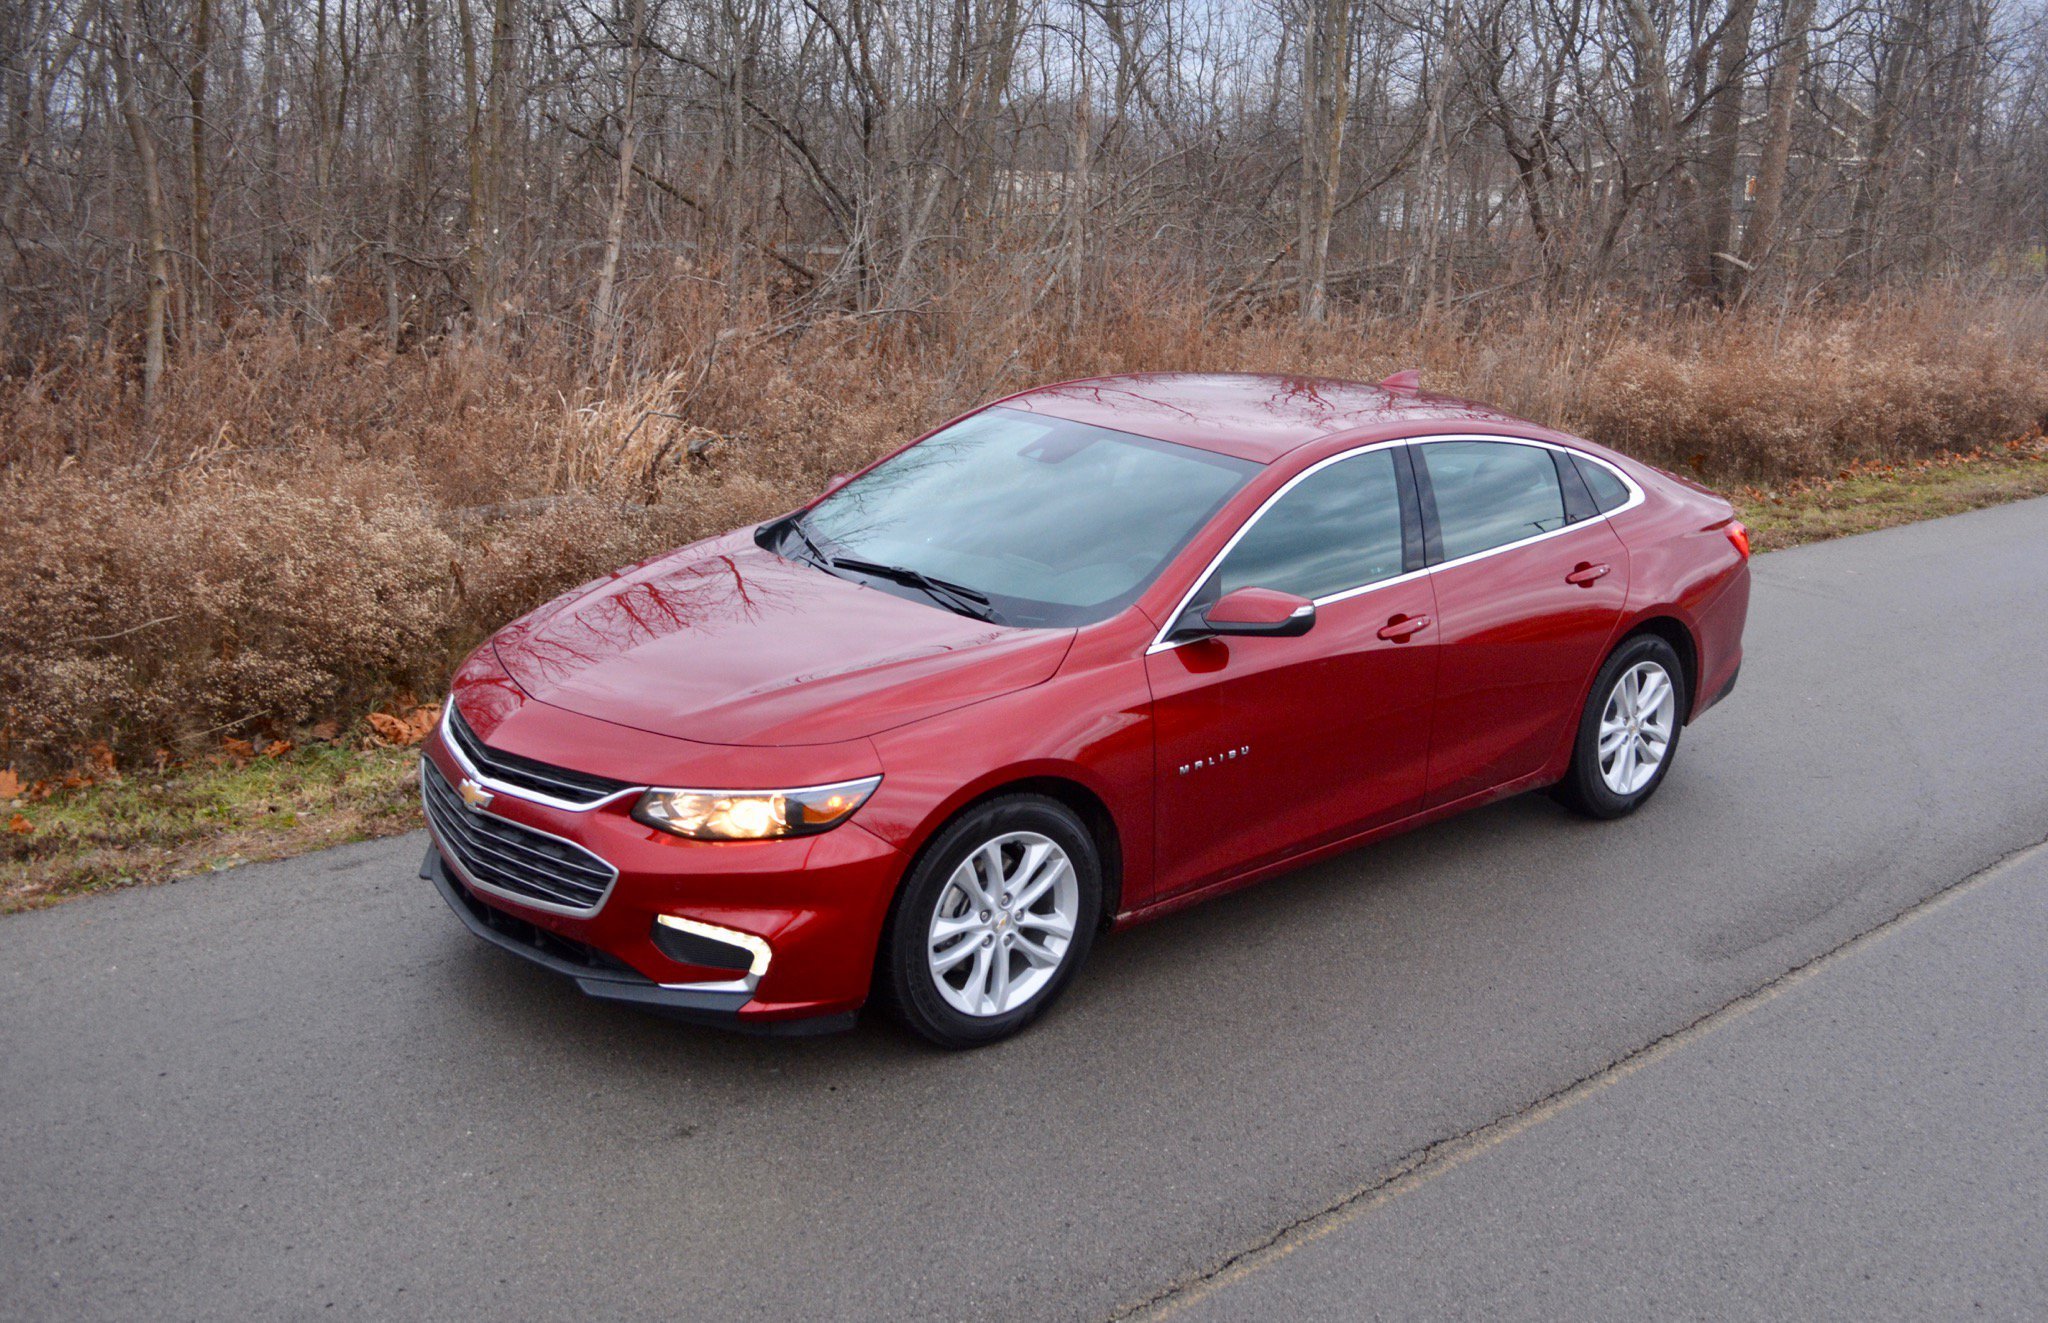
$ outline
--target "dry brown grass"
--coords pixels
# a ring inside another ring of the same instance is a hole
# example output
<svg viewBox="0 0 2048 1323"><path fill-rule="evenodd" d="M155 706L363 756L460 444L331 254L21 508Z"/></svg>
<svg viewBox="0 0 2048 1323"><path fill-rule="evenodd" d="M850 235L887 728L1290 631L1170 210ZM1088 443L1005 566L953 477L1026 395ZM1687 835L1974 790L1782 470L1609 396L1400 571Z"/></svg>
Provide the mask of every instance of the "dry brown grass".
<svg viewBox="0 0 2048 1323"><path fill-rule="evenodd" d="M458 654L491 627L602 570L792 506L823 483L981 399L1051 379L1136 369L1285 370L1367 379L1420 365L1431 388L1472 396L1721 482L1777 482L1824 475L1857 461L1914 459L2019 435L2048 414L2048 311L2041 300L1932 291L1910 302L1781 317L1637 316L1597 305L1403 321L1359 316L1305 333L1290 320L1212 319L1199 300L1171 289L1109 288L1079 313L1033 306L1031 289L978 286L892 316L790 320L701 281L677 283L635 337L635 363L593 384L573 347L537 335L496 348L439 344L395 356L360 334L301 345L288 330L253 324L176 365L154 424L141 427L129 374L82 347L36 360L0 385L0 559L13 598L0 623L0 763L33 775L68 766L104 742L124 767L193 755L228 733L276 732L322 716L351 715L398 691L432 692Z"/></svg>

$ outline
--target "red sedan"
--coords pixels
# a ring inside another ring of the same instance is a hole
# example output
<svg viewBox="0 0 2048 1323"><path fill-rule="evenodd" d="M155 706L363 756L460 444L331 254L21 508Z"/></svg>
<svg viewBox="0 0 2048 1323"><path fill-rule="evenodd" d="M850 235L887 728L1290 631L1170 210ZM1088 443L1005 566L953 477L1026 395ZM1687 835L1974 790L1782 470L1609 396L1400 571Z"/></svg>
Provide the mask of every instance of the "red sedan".
<svg viewBox="0 0 2048 1323"><path fill-rule="evenodd" d="M871 999L938 1044L967 1047L1010 1035L1047 1009L1101 934L1421 823L1539 786L1596 818L1633 812L1669 774L1683 727L1735 686L1749 590L1747 533L1725 501L1695 485L1590 443L1469 403L1420 392L1406 373L1378 385L1272 376L1146 375L1069 382L1008 397L947 424L785 517L681 549L585 585L508 626L465 661L421 771L433 847L422 870L476 934L573 978L587 994L690 1018L771 1031L844 1026Z"/></svg>

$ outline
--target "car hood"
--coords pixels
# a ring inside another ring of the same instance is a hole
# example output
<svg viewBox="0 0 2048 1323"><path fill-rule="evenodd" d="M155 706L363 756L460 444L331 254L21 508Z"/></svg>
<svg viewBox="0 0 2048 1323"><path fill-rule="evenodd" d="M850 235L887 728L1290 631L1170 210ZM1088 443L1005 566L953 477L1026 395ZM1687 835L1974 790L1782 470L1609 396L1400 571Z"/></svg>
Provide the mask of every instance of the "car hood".
<svg viewBox="0 0 2048 1323"><path fill-rule="evenodd" d="M740 745L824 744L853 739L1043 682L1052 676L1072 643L1073 631L1004 628L842 579L764 551L743 532L701 543L585 585L506 628L493 640L499 663L524 692L544 704L651 732L705 743Z"/></svg>

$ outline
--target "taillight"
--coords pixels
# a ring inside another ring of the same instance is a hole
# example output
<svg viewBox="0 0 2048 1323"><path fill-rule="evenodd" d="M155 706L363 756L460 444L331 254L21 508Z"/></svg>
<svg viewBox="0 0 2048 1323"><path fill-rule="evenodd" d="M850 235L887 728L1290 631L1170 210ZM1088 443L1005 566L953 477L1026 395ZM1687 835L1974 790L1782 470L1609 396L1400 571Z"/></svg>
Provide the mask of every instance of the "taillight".
<svg viewBox="0 0 2048 1323"><path fill-rule="evenodd" d="M1751 556L1750 532L1742 522L1731 520L1725 527L1726 536L1745 561Z"/></svg>

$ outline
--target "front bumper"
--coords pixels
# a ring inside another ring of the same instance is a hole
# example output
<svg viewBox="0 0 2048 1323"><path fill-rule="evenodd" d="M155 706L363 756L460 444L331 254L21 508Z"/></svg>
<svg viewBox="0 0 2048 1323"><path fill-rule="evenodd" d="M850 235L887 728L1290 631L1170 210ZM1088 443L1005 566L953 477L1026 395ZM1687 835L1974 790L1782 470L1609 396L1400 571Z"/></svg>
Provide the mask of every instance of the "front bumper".
<svg viewBox="0 0 2048 1323"><path fill-rule="evenodd" d="M907 860L896 848L851 821L821 835L754 842L695 842L657 831L630 817L635 794L623 793L580 807L551 802L484 775L465 760L444 728L428 736L421 777L442 787L439 817L428 814L435 855L423 869L471 930L502 947L573 978L590 995L752 1029L794 1020L842 1024L867 1000L881 927ZM751 750L696 746L529 703L483 736L494 750L547 761L556 750L575 749L637 783L671 784L739 779L751 784L819 767L836 776L856 757L872 771L873 747ZM614 874L608 884L553 903L507 891L504 877L475 878L478 843L467 822L498 834L485 850L569 847ZM445 798L467 778L494 792L464 809ZM552 839L553 846L529 836L507 847L506 827ZM446 829L466 837L458 850L442 834Z"/></svg>
<svg viewBox="0 0 2048 1323"><path fill-rule="evenodd" d="M572 980L581 992L598 1000L635 1007L683 1021L748 1032L776 1034L821 1034L850 1028L856 1019L854 1010L795 1019L742 1018L741 1012L753 998L749 991L720 991L664 986L580 942L565 938L482 902L451 871L437 846L429 845L419 875L433 884L457 916L475 935L512 954Z"/></svg>

